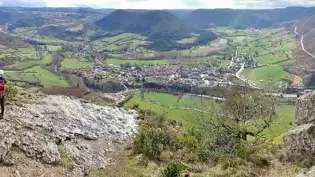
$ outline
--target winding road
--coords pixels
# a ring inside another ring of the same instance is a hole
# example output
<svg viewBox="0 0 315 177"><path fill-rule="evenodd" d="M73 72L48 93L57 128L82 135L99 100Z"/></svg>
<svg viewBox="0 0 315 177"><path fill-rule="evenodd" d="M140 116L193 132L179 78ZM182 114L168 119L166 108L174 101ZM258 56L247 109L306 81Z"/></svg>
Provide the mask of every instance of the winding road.
<svg viewBox="0 0 315 177"><path fill-rule="evenodd" d="M315 59L315 55L312 54L306 50L304 44L303 39L304 41L304 35L301 34L297 32L297 28L298 30L297 26L293 25L295 29L294 32L296 34L301 37L300 43L301 43L302 50L310 56Z"/></svg>
<svg viewBox="0 0 315 177"><path fill-rule="evenodd" d="M236 78L237 78L242 81L246 83L251 87L257 89L263 89L251 83L247 80L241 77L241 73L243 72L245 67L245 63L243 63L239 71L235 74ZM297 32L297 28L294 24L293 26L295 27L294 33L302 37L300 41L302 49L305 52L310 56L315 59L315 55L312 54L305 49L303 41L305 36ZM297 96L297 94L291 94L273 93L267 93L267 95L280 96L288 98L296 98ZM233 65L234 59L234 57L233 56L229 67L229 68ZM309 69L303 68L299 68L302 69L307 70ZM237 55L237 50L236 53Z"/></svg>
<svg viewBox="0 0 315 177"><path fill-rule="evenodd" d="M263 89L251 83L247 80L243 78L240 76L243 71L245 67L245 63L243 63L242 66L239 71L235 74L236 78L237 78L242 81L246 83L251 87L257 89Z"/></svg>

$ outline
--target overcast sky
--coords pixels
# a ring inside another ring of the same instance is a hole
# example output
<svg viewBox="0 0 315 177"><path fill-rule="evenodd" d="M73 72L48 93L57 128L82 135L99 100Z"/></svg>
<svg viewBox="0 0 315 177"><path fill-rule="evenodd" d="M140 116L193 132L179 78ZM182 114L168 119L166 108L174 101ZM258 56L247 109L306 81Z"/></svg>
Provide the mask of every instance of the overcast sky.
<svg viewBox="0 0 315 177"><path fill-rule="evenodd" d="M3 6L11 6L34 7L78 7L80 6L98 8L106 8L129 9L185 9L208 8L256 8L254 9L263 8L275 8L291 6L315 6L315 0L0 0L0 4Z"/></svg>

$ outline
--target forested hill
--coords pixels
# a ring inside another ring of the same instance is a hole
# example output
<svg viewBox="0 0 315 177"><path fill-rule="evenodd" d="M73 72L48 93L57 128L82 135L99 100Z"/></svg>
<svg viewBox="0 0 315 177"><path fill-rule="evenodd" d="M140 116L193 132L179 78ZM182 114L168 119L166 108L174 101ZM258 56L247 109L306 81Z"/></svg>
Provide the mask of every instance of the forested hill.
<svg viewBox="0 0 315 177"><path fill-rule="evenodd" d="M11 12L4 11L0 9L0 24L4 24L14 22L20 19L20 14L15 13Z"/></svg>
<svg viewBox="0 0 315 177"><path fill-rule="evenodd" d="M290 22L295 20L299 20L314 13L315 13L315 7L308 7L310 8L302 7L287 7L289 8L277 9L255 10L248 10L226 9L200 9L192 11L188 16L184 18L185 23L190 25L196 28L205 28L210 27L215 25L218 26L232 26L238 28L245 28L249 27L260 28L272 27L280 23Z"/></svg>
<svg viewBox="0 0 315 177"><path fill-rule="evenodd" d="M116 31L131 32L136 33L149 34L158 31L179 31L183 33L189 33L193 30L186 25L174 15L170 12L158 10L141 12L133 12L122 10L117 10L107 16L96 22L97 25L104 30L111 31L118 30Z"/></svg>

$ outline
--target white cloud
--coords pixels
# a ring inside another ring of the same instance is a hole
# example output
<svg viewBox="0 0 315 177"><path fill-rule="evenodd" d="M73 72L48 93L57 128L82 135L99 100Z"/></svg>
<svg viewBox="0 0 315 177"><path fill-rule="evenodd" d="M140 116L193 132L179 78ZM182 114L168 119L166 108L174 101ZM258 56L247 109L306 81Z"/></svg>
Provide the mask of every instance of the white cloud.
<svg viewBox="0 0 315 177"><path fill-rule="evenodd" d="M315 0L0 0L0 4L7 6L37 6L60 7L70 7L87 6L97 8L105 8L138 9L185 9L208 8L270 8L290 6L311 6L315 5Z"/></svg>

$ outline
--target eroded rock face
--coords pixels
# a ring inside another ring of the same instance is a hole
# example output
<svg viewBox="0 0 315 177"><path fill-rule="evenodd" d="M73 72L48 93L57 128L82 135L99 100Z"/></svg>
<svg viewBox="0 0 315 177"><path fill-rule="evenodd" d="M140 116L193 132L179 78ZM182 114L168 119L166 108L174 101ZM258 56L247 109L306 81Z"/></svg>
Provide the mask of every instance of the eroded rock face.
<svg viewBox="0 0 315 177"><path fill-rule="evenodd" d="M8 106L6 113L5 120L0 121L0 160L7 159L9 153L13 148L21 150L27 157L38 159L44 163L58 165L65 157L72 161L76 172L75 176L83 176L83 171L91 167L102 167L109 163L109 159L107 153L113 151L120 144L131 138L136 130L137 124L136 118L138 114L134 111L127 111L123 109L98 106L93 104L83 103L78 100L67 97L59 96L49 96L42 99L42 104L26 104L21 107L15 106ZM63 152L59 151L62 147Z"/></svg>
<svg viewBox="0 0 315 177"><path fill-rule="evenodd" d="M296 109L296 124L299 125L310 123L315 123L315 92L307 94L306 94L301 97L297 100Z"/></svg>
<svg viewBox="0 0 315 177"><path fill-rule="evenodd" d="M315 161L315 103L315 92L304 95L299 98L296 105L296 119L295 126L288 132L284 138L285 147L287 159L294 162L302 163L306 165L314 165Z"/></svg>

